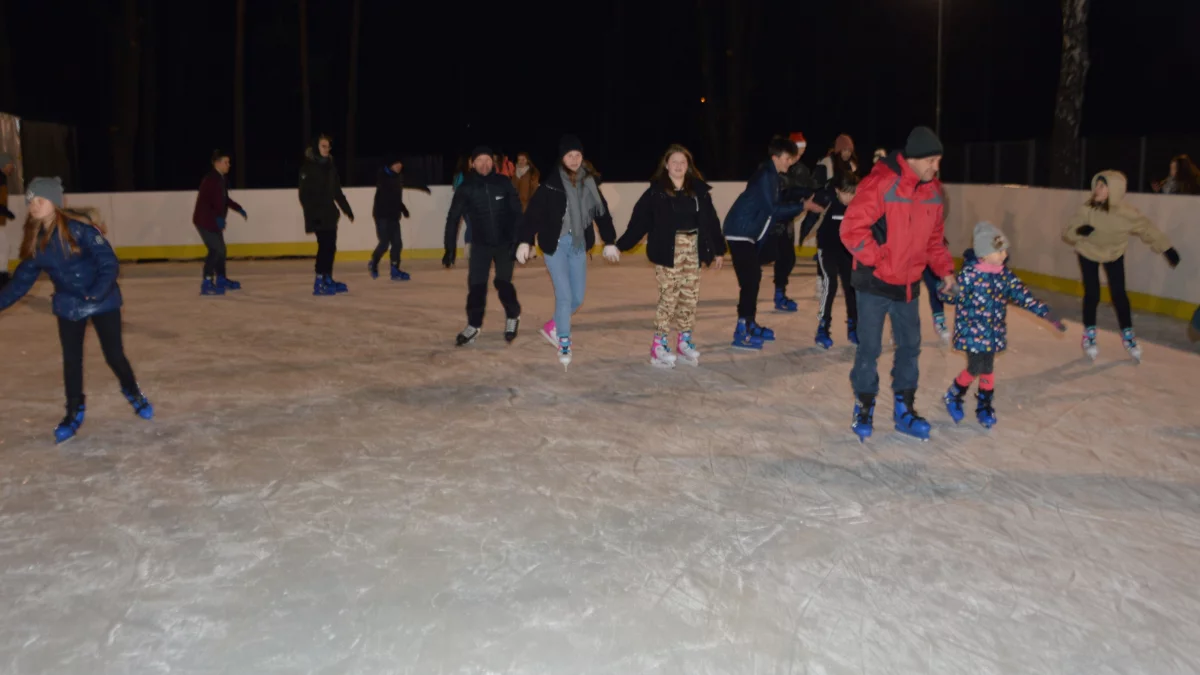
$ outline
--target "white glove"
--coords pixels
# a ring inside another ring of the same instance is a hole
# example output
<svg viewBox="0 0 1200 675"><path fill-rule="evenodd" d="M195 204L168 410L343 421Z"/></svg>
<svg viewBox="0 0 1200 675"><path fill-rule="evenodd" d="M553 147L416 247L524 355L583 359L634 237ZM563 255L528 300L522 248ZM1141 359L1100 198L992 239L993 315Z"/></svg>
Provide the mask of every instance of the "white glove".
<svg viewBox="0 0 1200 675"><path fill-rule="evenodd" d="M531 248L529 244L525 243L521 243L518 247L516 253L516 259L518 263L524 264L530 259Z"/></svg>
<svg viewBox="0 0 1200 675"><path fill-rule="evenodd" d="M606 260L612 263L618 263L620 258L620 253L615 245L610 244L603 247L602 255Z"/></svg>

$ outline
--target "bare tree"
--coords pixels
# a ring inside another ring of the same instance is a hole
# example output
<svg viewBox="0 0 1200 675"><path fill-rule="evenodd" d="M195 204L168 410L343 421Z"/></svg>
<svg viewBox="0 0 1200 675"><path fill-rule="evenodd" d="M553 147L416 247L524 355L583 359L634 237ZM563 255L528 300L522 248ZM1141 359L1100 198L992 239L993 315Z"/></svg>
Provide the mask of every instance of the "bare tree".
<svg viewBox="0 0 1200 675"><path fill-rule="evenodd" d="M1053 149L1052 186L1064 188L1080 188L1083 180L1083 168L1080 161L1080 144L1082 116L1087 72L1089 67L1087 18L1090 0L1062 0L1063 27L1062 36L1062 52L1053 131Z"/></svg>
<svg viewBox="0 0 1200 675"><path fill-rule="evenodd" d="M720 145L719 126L721 109L717 104L715 79L713 71L712 55L713 51L712 21L710 13L712 9L709 0L697 0L696 4L699 36L698 44L700 52L700 67L702 78L702 107L704 123L704 137L709 155L708 160L711 166L724 168L722 149Z"/></svg>
<svg viewBox="0 0 1200 675"><path fill-rule="evenodd" d="M17 101L12 55L7 29L8 23L5 15L6 11L4 0L0 0L0 100L10 113L17 113Z"/></svg>
<svg viewBox="0 0 1200 675"><path fill-rule="evenodd" d="M347 119L346 123L345 185L353 185L355 178L354 174L356 143L357 98L358 82L358 62L359 42L361 23L361 0L353 0L350 48Z"/></svg>
<svg viewBox="0 0 1200 675"><path fill-rule="evenodd" d="M156 0L142 0L142 14L139 21L141 40L141 114L138 126L142 159L142 175L138 185L142 189L155 189L157 185L157 175L155 161L158 104L157 83L157 29L154 9Z"/></svg>
<svg viewBox="0 0 1200 675"><path fill-rule="evenodd" d="M246 0L237 0L236 7L236 28L234 102L234 126L235 146L234 150L237 166L235 175L237 188L245 190L246 184L245 106L244 89L245 65L245 20Z"/></svg>
<svg viewBox="0 0 1200 675"><path fill-rule="evenodd" d="M115 190L130 191L136 188L134 157L139 119L139 99L140 47L138 31L138 13L137 0L122 0L120 14L114 18L113 43L115 94L113 98L113 118L110 130L113 158L113 177Z"/></svg>
<svg viewBox="0 0 1200 675"><path fill-rule="evenodd" d="M748 50L746 42L750 21L748 14L752 11L752 4L736 0L728 4L730 10L728 29L730 36L729 49L725 52L728 59L727 69L726 114L727 125L726 132L726 170L731 177L742 171L741 159L744 142L744 110L747 104L746 99L753 85L749 80Z"/></svg>
<svg viewBox="0 0 1200 675"><path fill-rule="evenodd" d="M309 77L308 42L308 19L307 0L299 0L299 9L300 53L303 125L304 145L310 143L312 139L312 130Z"/></svg>

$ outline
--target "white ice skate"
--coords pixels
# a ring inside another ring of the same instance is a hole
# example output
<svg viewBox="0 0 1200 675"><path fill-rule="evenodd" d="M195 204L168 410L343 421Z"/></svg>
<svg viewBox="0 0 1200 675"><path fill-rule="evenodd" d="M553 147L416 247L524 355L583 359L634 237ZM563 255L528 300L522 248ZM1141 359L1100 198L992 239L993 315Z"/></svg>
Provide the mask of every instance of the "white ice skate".
<svg viewBox="0 0 1200 675"><path fill-rule="evenodd" d="M568 368L572 360L572 349L570 337L564 337L559 340L558 358L565 370Z"/></svg>
<svg viewBox="0 0 1200 675"><path fill-rule="evenodd" d="M560 347L555 321L552 319L545 323L539 331L543 338L547 340L550 344L556 348Z"/></svg>
<svg viewBox="0 0 1200 675"><path fill-rule="evenodd" d="M696 349L691 337L691 331L679 333L676 350L678 359L684 363L693 366L698 366L700 352Z"/></svg>
<svg viewBox="0 0 1200 675"><path fill-rule="evenodd" d="M1096 329L1093 327L1086 327L1081 342L1081 346L1085 354L1090 360L1095 361L1098 356L1099 351L1096 339Z"/></svg>
<svg viewBox="0 0 1200 675"><path fill-rule="evenodd" d="M665 336L656 336L652 344L650 364L654 367L668 369L675 367L676 359L675 355L671 354Z"/></svg>
<svg viewBox="0 0 1200 675"><path fill-rule="evenodd" d="M935 330L944 345L948 345L951 340L951 332L948 328L943 314L935 314L934 316Z"/></svg>
<svg viewBox="0 0 1200 675"><path fill-rule="evenodd" d="M1123 345L1136 363L1141 363L1142 351L1137 342L1132 328L1127 328L1122 333Z"/></svg>

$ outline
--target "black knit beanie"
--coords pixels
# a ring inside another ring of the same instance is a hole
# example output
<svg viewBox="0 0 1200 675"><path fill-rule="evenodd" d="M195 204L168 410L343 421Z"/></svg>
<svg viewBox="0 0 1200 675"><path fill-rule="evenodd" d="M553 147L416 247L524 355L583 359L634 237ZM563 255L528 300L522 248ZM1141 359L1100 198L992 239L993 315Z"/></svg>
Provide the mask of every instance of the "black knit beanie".
<svg viewBox="0 0 1200 675"><path fill-rule="evenodd" d="M920 126L913 129L908 137L903 154L906 159L918 159L927 158L944 154L943 145L933 130L925 126Z"/></svg>
<svg viewBox="0 0 1200 675"><path fill-rule="evenodd" d="M583 145L579 138L575 135L567 134L560 139L558 149L559 153L558 155L560 159L570 152L575 151L583 153Z"/></svg>
<svg viewBox="0 0 1200 675"><path fill-rule="evenodd" d="M478 156L485 155L491 157L493 154L492 150L488 147L483 145L479 145L471 152L470 161L472 164Z"/></svg>

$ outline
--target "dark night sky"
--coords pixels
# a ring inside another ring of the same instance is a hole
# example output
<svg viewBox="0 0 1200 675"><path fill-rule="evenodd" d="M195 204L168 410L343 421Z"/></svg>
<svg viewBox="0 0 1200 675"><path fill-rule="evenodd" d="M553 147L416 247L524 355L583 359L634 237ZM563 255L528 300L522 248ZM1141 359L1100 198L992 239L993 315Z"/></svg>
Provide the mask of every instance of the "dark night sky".
<svg viewBox="0 0 1200 675"><path fill-rule="evenodd" d="M456 155L483 141L512 153L528 148L540 165L551 161L559 133L570 130L582 136L589 156L611 181L647 178L665 145L679 141L693 148L699 167L715 178L742 178L771 134L803 129L810 141L810 165L840 131L852 134L864 156L876 145L898 145L914 123L934 124L937 0L747 1L749 92L741 98L746 152L738 164L713 166L714 149L705 142L703 105L726 106L729 2L710 0L711 60L716 87L705 105L696 2L501 2L477 10L472 3L363 0L359 87L358 156L363 159L391 153ZM943 135L948 143L1049 137L1057 78L1061 20L1056 0L947 0ZM1093 0L1090 34L1092 62L1085 111L1085 136L1129 136L1194 132L1199 118L1186 99L1200 81L1200 51L1190 46L1200 25L1200 3ZM16 103L0 101L0 108L30 119L68 123L78 128L84 190L110 188L107 129L113 118L112 18L118 0L14 2L4 2L16 84ZM157 91L152 173L144 167L145 142L139 149L139 188L194 189L213 147L233 146L234 0L155 3L153 20ZM235 159L254 187L292 186L303 145L296 0L250 0L247 18L247 156ZM333 133L337 155L345 143L350 23L350 0L309 0L314 129Z"/></svg>

